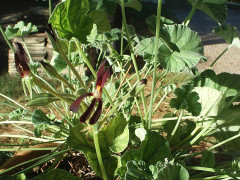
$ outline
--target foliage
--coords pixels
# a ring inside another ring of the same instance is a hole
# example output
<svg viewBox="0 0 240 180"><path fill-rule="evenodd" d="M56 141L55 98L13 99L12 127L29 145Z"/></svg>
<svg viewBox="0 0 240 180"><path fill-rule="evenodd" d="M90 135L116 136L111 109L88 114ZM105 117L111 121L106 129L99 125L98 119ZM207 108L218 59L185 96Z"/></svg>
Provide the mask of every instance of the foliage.
<svg viewBox="0 0 240 180"><path fill-rule="evenodd" d="M224 24L227 13L226 0L213 1L207 0L187 0L193 6L191 11L182 24L178 24L171 20L160 16L161 8L161 0L157 10L157 15L152 15L145 20L152 36L141 36L137 34L134 27L127 24L125 12L125 8L132 8L140 14L143 7L140 1L136 0L119 1L107 0L67 0L56 5L49 19L52 28L47 32L53 47L53 56L50 62L40 61L41 66L32 60L24 40L24 36L37 31L37 27L29 23L19 22L13 27L7 26L4 36L12 48L10 41L11 37L21 36L25 48L18 42L15 48L15 56L17 60L17 67L22 77L22 86L25 97L24 101L17 102L12 98L18 91L20 81L1 78L0 82L1 88L0 96L8 100L4 105L14 109L9 113L0 112L1 124L11 123L14 127L19 128L27 134L0 135L0 137L25 138L36 141L37 147L30 144L14 144L18 149L27 150L52 150L46 154L16 165L0 172L0 176L24 164L26 169L21 169L12 176L5 176L6 179L25 179L29 170L53 159L55 160L48 169L33 179L80 179L67 172L57 168L64 158L75 150L83 153L95 174L104 180L121 178L126 180L161 179L185 180L190 179L238 179L240 176L238 159L231 161L234 157L233 152L240 152L239 142L240 135L239 112L240 79L239 75L226 73L216 74L211 68L226 51L233 46L239 47L239 33L235 27ZM230 45L216 59L209 69L198 74L196 66L200 60L206 60L203 51L204 47L199 35L188 26L194 13L197 9L202 10L220 25L213 31ZM117 7L121 7L122 19L122 29L112 28L109 20L114 13ZM168 113L158 118L151 116L161 108L168 105ZM227 161L221 161L216 157L223 154L228 154L232 158ZM183 78L185 83L181 85L177 77L183 76L186 72L189 78ZM5 150L12 151L6 145L1 144ZM40 147L44 143L49 143L50 147ZM55 81L61 83L61 88L56 86ZM203 148L202 144L210 144ZM176 78L170 75L174 73Z"/></svg>

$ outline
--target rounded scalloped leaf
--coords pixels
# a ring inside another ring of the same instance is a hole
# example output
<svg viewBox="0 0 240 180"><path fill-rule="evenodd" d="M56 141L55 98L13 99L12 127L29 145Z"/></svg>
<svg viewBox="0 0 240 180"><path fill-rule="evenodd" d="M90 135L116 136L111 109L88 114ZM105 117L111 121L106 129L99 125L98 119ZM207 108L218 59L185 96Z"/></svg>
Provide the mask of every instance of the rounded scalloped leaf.
<svg viewBox="0 0 240 180"><path fill-rule="evenodd" d="M189 178L189 174L187 170L181 165L177 163L173 163L171 162L167 164L166 165L166 166L160 170L159 175L158 173L157 179L168 180L172 179L173 180L188 180Z"/></svg>
<svg viewBox="0 0 240 180"><path fill-rule="evenodd" d="M226 24L228 25L219 26L215 29L212 31L216 34L221 37L230 45L236 46L240 48L240 35L236 27L234 26L229 25L231 24Z"/></svg>
<svg viewBox="0 0 240 180"><path fill-rule="evenodd" d="M159 60L162 66L166 69L172 72L179 72L187 68L191 68L196 66L203 56L203 46L200 38L197 32L193 31L188 27L181 25L177 24L179 25L168 25L163 28L161 32L162 43L165 44L160 46L159 51Z"/></svg>
<svg viewBox="0 0 240 180"><path fill-rule="evenodd" d="M38 30L37 26L36 26L31 23L27 23L23 21L19 21L14 27L13 29L9 24L7 27L5 33L8 39L11 39L13 37L19 37L24 36L30 33L37 32Z"/></svg>
<svg viewBox="0 0 240 180"><path fill-rule="evenodd" d="M193 31L189 28L185 26L178 24L173 25L167 25L161 29L160 39L158 45L159 51L158 58L162 67L169 71L174 72L178 72L195 67L200 60L204 58L203 53L203 46L200 38L197 32ZM153 61L154 57L155 48L155 44L156 38L152 37L153 38L146 38L140 41L138 45L135 48L136 54L143 56L144 60L150 63Z"/></svg>
<svg viewBox="0 0 240 180"><path fill-rule="evenodd" d="M197 8L205 13L218 23L223 24L224 24L225 21L227 17L227 0L206 0L198 1L196 4L196 0L188 0L188 1L192 6L196 5Z"/></svg>
<svg viewBox="0 0 240 180"><path fill-rule="evenodd" d="M81 43L86 43L87 41L87 36L90 34L93 27L93 21L90 17L86 15L89 9L89 4L87 0L67 0L63 2L58 4L55 8L49 20L49 23L51 23L53 28L56 29L57 33L60 38L70 40L74 37L78 39Z"/></svg>

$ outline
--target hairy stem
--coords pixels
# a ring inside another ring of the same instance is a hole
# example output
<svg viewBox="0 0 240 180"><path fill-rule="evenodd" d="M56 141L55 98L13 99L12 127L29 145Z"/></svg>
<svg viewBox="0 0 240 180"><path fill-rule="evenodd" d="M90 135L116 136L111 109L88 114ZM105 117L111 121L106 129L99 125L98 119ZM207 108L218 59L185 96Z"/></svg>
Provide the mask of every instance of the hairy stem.
<svg viewBox="0 0 240 180"><path fill-rule="evenodd" d="M107 180L107 176L104 166L102 159L100 147L99 143L98 134L98 122L92 126L93 130L93 135L95 148L99 164L101 170L102 176L104 180Z"/></svg>
<svg viewBox="0 0 240 180"><path fill-rule="evenodd" d="M216 62L222 57L222 55L226 53L230 47L229 45L217 58L213 61L209 67L210 70Z"/></svg>
<svg viewBox="0 0 240 180"><path fill-rule="evenodd" d="M155 49L154 64L153 77L152 84L151 95L149 109L148 127L149 130L151 128L152 120L153 110L152 112L154 100L154 94L156 82L156 74L158 58L158 46L160 34L160 20L161 14L162 0L158 0L157 16L156 25L156 34Z"/></svg>
<svg viewBox="0 0 240 180"><path fill-rule="evenodd" d="M129 49L131 56L134 66L138 81L141 81L141 77L139 71L136 60L133 49L132 44L132 43L128 30L126 19L124 5L124 0L121 0L121 4L122 18L124 19L122 19L128 42ZM145 126L147 126L147 111L146 104L145 100L144 91L141 91L141 98L143 105L143 107L145 115L145 119L146 123Z"/></svg>

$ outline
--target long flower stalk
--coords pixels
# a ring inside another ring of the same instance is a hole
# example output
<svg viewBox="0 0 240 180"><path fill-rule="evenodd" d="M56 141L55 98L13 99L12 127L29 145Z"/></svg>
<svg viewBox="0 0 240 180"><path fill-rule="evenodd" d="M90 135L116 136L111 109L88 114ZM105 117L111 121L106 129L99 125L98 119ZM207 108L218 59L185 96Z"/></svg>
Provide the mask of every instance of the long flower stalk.
<svg viewBox="0 0 240 180"><path fill-rule="evenodd" d="M121 0L121 4L122 18L124 27L126 34L126 36L128 41L128 45L131 56L134 66L138 81L140 82L141 81L141 77L139 71L136 60L133 49L132 44L132 43L129 33L127 25L125 11L124 4L124 0ZM143 105L144 112L145 116L145 121L147 122L147 112L146 103L144 93L144 91L141 91L141 98ZM145 126L147 126L147 123L146 123L145 122Z"/></svg>
<svg viewBox="0 0 240 180"><path fill-rule="evenodd" d="M81 86L85 88L85 85L81 77L77 71L71 63L68 58L63 51L61 46L59 42L57 45L58 45L59 52L61 56L62 56L65 62L72 71L73 73L76 77L81 85Z"/></svg>
<svg viewBox="0 0 240 180"><path fill-rule="evenodd" d="M157 16L156 25L156 34L155 49L154 64L153 77L152 84L151 95L149 109L149 116L147 124L148 122L148 129L152 128L151 127L152 122L152 118L153 112L152 113L154 95L156 80L156 74L158 58L158 45L160 34L160 22L161 12L162 4L162 0L158 0Z"/></svg>
<svg viewBox="0 0 240 180"><path fill-rule="evenodd" d="M76 42L77 47L80 53L84 60L84 61L92 73L95 79L97 78L97 74L93 68L90 62L85 55L81 47L81 44L78 42ZM111 97L109 95L105 88L104 89L104 86L102 90L104 94L108 100L112 107L113 105L114 107L114 104ZM117 116L119 115L118 111L117 113L116 111Z"/></svg>
<svg viewBox="0 0 240 180"><path fill-rule="evenodd" d="M99 126L98 122L92 126L93 132L94 143L97 156L98 160L102 175L103 179L106 180L108 179L107 176L104 166L102 159L102 157L99 143L98 134L98 124Z"/></svg>

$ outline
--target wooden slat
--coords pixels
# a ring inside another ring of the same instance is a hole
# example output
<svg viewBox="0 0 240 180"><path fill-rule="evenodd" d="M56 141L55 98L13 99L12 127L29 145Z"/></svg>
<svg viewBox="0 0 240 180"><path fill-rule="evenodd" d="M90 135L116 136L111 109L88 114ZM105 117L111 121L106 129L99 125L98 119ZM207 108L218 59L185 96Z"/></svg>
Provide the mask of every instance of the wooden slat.
<svg viewBox="0 0 240 180"><path fill-rule="evenodd" d="M36 34L32 34L24 37L26 44L33 60L33 61L38 62L43 60L47 53L47 58L50 60L52 56L52 46L48 38L46 33L38 33ZM16 70L14 57L14 53L10 50L9 49L8 56L8 70L9 74L14 74L18 73ZM13 42L19 41L17 42L22 42L21 38L15 37L14 39L13 37Z"/></svg>

